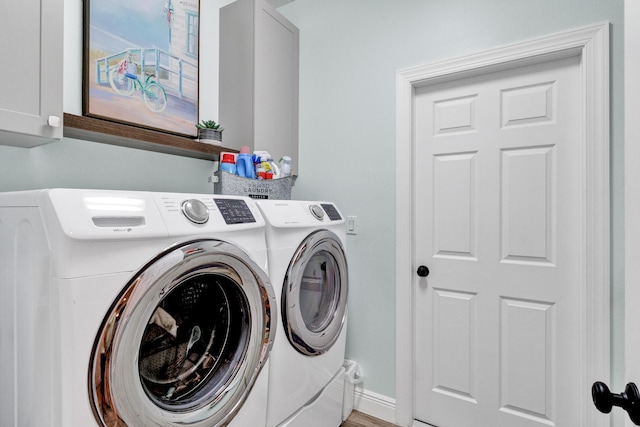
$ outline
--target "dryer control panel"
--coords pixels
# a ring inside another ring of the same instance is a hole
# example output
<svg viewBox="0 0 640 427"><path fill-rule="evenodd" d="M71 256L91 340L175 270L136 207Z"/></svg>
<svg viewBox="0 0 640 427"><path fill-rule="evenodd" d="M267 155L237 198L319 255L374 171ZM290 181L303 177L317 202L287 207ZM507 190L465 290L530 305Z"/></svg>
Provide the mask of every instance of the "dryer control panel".
<svg viewBox="0 0 640 427"><path fill-rule="evenodd" d="M324 217L325 213L323 209L320 206L316 205L311 205L309 208L310 211L315 218L321 221Z"/></svg>
<svg viewBox="0 0 640 427"><path fill-rule="evenodd" d="M269 224L275 227L315 227L321 224L327 225L339 225L345 222L344 218L334 204L329 202L286 200L257 200L256 202L259 206Z"/></svg>
<svg viewBox="0 0 640 427"><path fill-rule="evenodd" d="M322 207L329 217L330 221L337 221L342 220L342 218L340 214L336 208L335 205L327 203L322 203L320 206Z"/></svg>

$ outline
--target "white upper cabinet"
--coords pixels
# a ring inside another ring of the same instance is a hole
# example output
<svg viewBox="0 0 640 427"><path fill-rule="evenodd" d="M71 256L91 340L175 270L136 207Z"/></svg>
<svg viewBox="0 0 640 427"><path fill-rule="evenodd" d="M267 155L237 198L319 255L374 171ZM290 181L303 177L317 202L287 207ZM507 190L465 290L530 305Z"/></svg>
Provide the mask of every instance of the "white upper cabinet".
<svg viewBox="0 0 640 427"><path fill-rule="evenodd" d="M0 18L0 47L3 57L0 73L0 144L23 147L32 147L62 138L63 100L62 80L63 82L63 0L21 0L3 2L3 9Z"/></svg>
<svg viewBox="0 0 640 427"><path fill-rule="evenodd" d="M292 174L298 175L298 122L299 30L271 6L262 0L239 0L220 9L220 49L219 108L220 122L224 128L223 146L235 149L247 144L252 150L267 150L277 162L283 155L292 157Z"/></svg>

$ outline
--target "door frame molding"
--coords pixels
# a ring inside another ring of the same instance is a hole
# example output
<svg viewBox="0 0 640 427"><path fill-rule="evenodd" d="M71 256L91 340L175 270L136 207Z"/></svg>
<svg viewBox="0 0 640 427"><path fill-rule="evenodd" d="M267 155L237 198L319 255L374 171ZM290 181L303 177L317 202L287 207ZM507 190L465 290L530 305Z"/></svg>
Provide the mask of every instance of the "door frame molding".
<svg viewBox="0 0 640 427"><path fill-rule="evenodd" d="M640 276L640 265L637 261L640 256L640 237L638 233L640 229L640 171L638 167L640 160L640 147L638 143L640 136L640 122L637 117L640 112L640 82L637 77L640 70L640 58L637 54L640 44L640 29L635 21L640 15L640 5L637 1L624 0L624 84L625 102L624 106L625 122L624 126L625 192L624 198L625 202L624 214L625 218L625 275L624 298L625 312L624 327L624 383L634 381L637 385L640 378L640 341L636 327L640 322L640 312L637 308L640 298L640 288L637 283ZM625 425L630 427L634 425L624 413Z"/></svg>
<svg viewBox="0 0 640 427"><path fill-rule="evenodd" d="M414 357L414 292L417 282L415 271L421 260L416 260L414 228L415 216L415 170L420 163L415 157L415 138L413 122L416 88L553 60L575 56L580 58L581 86L581 122L582 128L581 175L581 276L585 285L581 294L581 310L586 326L582 332L582 359L576 362L581 363L583 375L580 389L585 393L581 403L582 425L590 427L610 426L610 417L593 415L598 412L590 401L590 388L593 381L610 381L610 258L609 129L609 22L601 22L450 60L399 70L396 75L396 352L396 425L407 426L413 425L415 364Z"/></svg>

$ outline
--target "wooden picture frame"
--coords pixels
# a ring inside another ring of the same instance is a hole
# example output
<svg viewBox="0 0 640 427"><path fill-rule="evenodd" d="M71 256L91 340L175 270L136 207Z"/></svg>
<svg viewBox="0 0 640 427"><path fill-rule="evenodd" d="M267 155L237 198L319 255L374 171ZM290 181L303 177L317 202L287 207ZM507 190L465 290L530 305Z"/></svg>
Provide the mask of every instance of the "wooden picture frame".
<svg viewBox="0 0 640 427"><path fill-rule="evenodd" d="M199 0L93 0L84 0L83 107L84 115L190 137L197 135L195 125L198 121L198 108Z"/></svg>

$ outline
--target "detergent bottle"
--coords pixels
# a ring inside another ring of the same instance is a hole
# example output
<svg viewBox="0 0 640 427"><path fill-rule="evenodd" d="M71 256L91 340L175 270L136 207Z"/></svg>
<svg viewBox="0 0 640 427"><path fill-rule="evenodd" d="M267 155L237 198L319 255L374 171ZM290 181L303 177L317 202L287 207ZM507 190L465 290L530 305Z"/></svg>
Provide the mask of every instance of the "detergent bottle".
<svg viewBox="0 0 640 427"><path fill-rule="evenodd" d="M221 164L220 165L220 169L233 174L236 174L237 172L234 156L232 153L223 153L222 156Z"/></svg>
<svg viewBox="0 0 640 427"><path fill-rule="evenodd" d="M254 166L250 152L248 146L243 146L240 148L240 152L237 157L236 168L238 176L254 179L256 178Z"/></svg>

